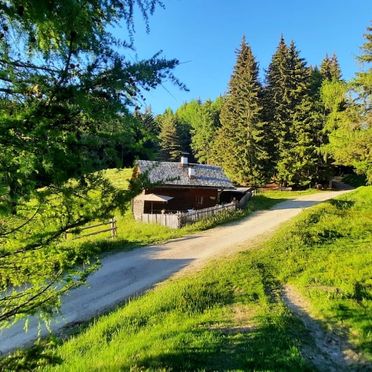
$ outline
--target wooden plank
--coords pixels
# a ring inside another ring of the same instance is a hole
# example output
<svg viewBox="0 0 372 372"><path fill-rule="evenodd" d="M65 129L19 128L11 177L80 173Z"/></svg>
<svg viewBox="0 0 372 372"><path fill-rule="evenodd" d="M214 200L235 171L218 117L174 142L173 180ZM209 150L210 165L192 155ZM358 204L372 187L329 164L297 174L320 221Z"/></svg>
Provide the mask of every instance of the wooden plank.
<svg viewBox="0 0 372 372"><path fill-rule="evenodd" d="M113 228L110 228L106 229L95 232L87 234L81 235L72 239L73 240L79 239L85 237L99 234L105 232L111 231L112 229Z"/></svg>
<svg viewBox="0 0 372 372"><path fill-rule="evenodd" d="M112 222L104 222L106 223L95 224L97 225L88 226L80 228L75 228L71 230L66 231L66 233L70 233L72 234L76 233L73 231L82 231L93 228L101 226L104 226L109 224Z"/></svg>

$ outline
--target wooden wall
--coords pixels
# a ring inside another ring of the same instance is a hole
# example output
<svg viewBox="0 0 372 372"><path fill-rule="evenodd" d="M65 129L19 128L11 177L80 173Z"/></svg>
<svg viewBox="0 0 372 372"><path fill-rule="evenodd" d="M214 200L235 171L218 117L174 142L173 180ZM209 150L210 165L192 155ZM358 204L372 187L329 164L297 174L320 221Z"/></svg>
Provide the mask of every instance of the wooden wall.
<svg viewBox="0 0 372 372"><path fill-rule="evenodd" d="M144 213L144 201L140 199L143 196L144 192L143 192L133 199L132 200L132 212L135 219L140 219L142 214Z"/></svg>
<svg viewBox="0 0 372 372"><path fill-rule="evenodd" d="M146 194L152 193L161 195L170 196L175 198L165 203L152 202L152 213L160 213L163 209L167 212L185 211L191 209L201 209L215 206L218 202L218 190L214 189L200 188L201 189L191 188L187 188L157 187L157 188L146 190ZM146 201L144 207L144 213L151 213L151 202Z"/></svg>

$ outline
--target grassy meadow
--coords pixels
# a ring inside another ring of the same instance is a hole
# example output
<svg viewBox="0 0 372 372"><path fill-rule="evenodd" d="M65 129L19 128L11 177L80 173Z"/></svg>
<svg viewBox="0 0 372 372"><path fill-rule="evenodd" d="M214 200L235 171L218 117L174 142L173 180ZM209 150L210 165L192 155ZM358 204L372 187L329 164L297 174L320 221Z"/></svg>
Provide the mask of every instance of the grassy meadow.
<svg viewBox="0 0 372 372"><path fill-rule="evenodd" d="M310 301L313 315L327 328L346 334L355 348L371 361L371 336L372 285L370 273L372 258L372 187L363 187L351 193L309 209L287 224L270 238L233 257L216 260L200 271L191 275L167 281L144 295L127 303L119 309L97 319L63 343L53 342L53 346L43 350L43 358L38 362L41 369L66 371L159 370L288 370L314 370L311 361L305 359L301 351L304 345L312 347L313 341L301 323L286 307L281 297L281 289L288 283L296 287L303 296ZM11 357L1 361L5 367Z"/></svg>

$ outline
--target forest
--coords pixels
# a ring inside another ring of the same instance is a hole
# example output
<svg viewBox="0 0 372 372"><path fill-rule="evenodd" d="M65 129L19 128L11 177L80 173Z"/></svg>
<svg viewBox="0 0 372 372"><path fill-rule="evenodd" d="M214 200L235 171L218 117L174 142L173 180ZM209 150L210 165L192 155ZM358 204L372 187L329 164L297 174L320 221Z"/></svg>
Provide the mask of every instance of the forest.
<svg viewBox="0 0 372 372"><path fill-rule="evenodd" d="M152 119L157 134L158 158L173 161L177 160L183 152L190 154L197 162L220 165L234 182L241 185L260 186L273 181L281 186L299 188L313 187L318 184L326 186L334 175L353 170L371 181L371 154L372 142L370 106L371 102L371 70L358 73L352 81L345 81L336 55L326 55L318 66L309 66L293 40L289 43L281 37L270 64L265 71L264 83L259 79L259 64L244 36L236 54L236 61L226 94L214 100L193 100L182 105L174 112L170 109ZM367 64L371 62L372 44L371 28L368 28L359 60ZM143 122L149 122L153 116L148 110L142 117Z"/></svg>
<svg viewBox="0 0 372 372"><path fill-rule="evenodd" d="M125 51L134 47L134 8L138 11L147 26L154 9L164 6L160 0L88 1L90 6L81 7L81 1L8 0L0 4L0 326L5 327L22 317L40 312L46 317L58 307L60 295L83 282L94 267L95 261L85 250L60 244L67 230L80 228L91 221L108 219L116 209L124 212L133 196L148 184L145 176L131 183L128 189L117 189L103 175L104 169L130 167L136 159L177 161L182 153L188 153L192 161L220 165L235 184L259 187L273 181L281 186L301 189L327 184L333 175L354 171L363 178L363 183L372 182L372 120L371 109L372 77L370 65L372 61L372 27L367 27L359 58L362 68L351 81L344 81L336 55L325 56L318 66L309 66L294 42L281 37L270 64L266 67L264 81L260 80L258 62L244 36L236 53L236 61L226 93L214 100L191 100L174 111L169 109L160 115L154 115L149 107L140 106L145 93L167 81L184 90L188 87L173 74L180 62L176 59L167 59L158 53L148 59L133 61L126 57ZM125 25L127 38L123 39L110 32L110 26L118 23Z"/></svg>

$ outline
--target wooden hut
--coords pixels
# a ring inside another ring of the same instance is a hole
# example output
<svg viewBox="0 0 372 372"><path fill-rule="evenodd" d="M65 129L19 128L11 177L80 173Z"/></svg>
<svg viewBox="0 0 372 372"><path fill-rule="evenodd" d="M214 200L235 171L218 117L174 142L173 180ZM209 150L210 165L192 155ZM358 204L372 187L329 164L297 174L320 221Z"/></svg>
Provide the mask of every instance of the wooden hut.
<svg viewBox="0 0 372 372"><path fill-rule="evenodd" d="M141 215L151 213L157 214L162 213L174 213L207 208L219 204L220 199L220 195L223 190L236 190L232 183L226 176L220 166L189 163L187 157L182 157L180 162L161 162L141 160L137 161L134 174L146 174L153 186L145 190L139 195L133 199L132 206L133 213L136 219L140 219Z"/></svg>

